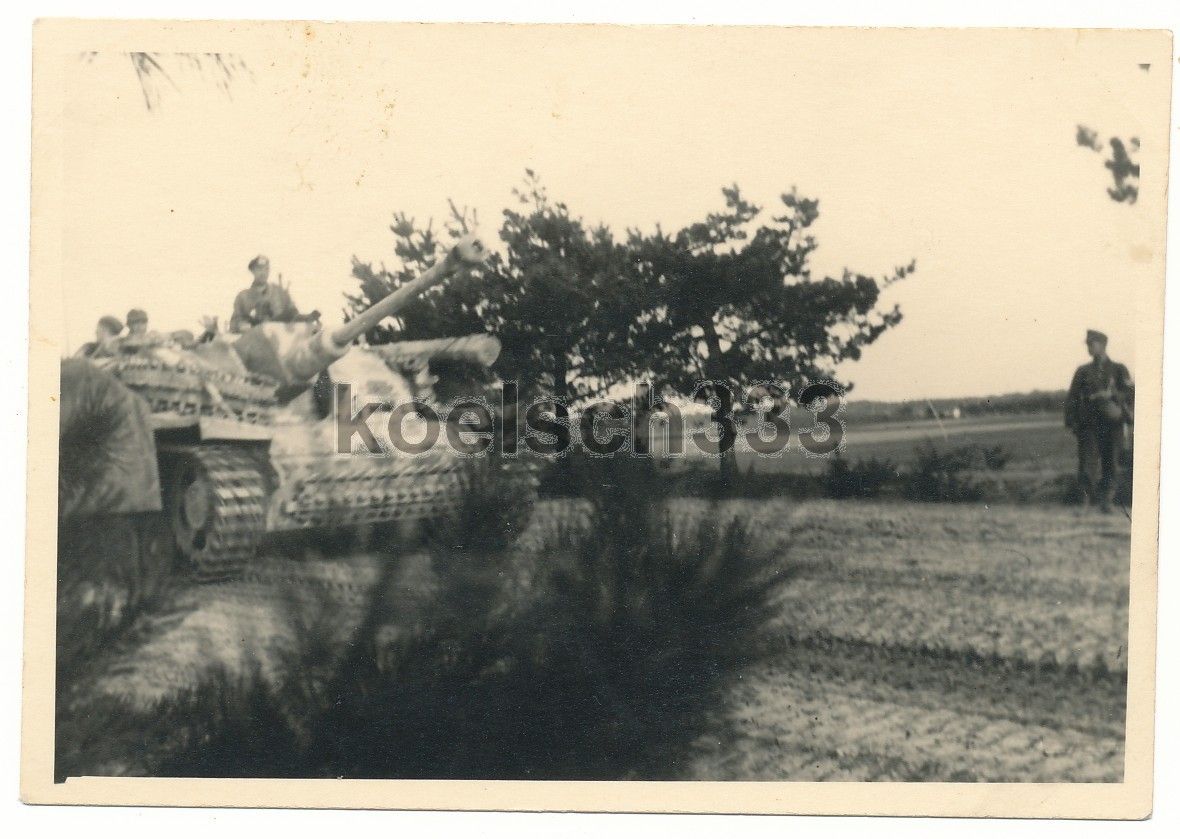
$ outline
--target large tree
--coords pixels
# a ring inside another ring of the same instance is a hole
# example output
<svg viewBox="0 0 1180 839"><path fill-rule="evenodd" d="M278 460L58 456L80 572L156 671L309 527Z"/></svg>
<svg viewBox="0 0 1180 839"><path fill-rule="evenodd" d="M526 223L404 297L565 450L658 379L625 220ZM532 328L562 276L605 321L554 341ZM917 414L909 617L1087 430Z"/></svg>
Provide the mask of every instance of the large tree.
<svg viewBox="0 0 1180 839"><path fill-rule="evenodd" d="M809 230L819 217L819 202L791 191L781 196L782 211L759 224L763 209L746 200L736 185L722 190L726 208L672 234L631 232L628 242L636 278L643 288L646 304L634 342L643 349L635 356L656 380L686 395L695 392L701 379L720 384L712 389L719 417L730 412L732 398L756 382L780 382L793 392L810 381L836 379L836 366L842 361L860 358L861 350L902 319L899 307L878 309L881 290L914 270L912 261L879 279L845 269L841 277L812 277L810 259L818 244Z"/></svg>
<svg viewBox="0 0 1180 839"><path fill-rule="evenodd" d="M363 262L353 256L352 272L360 286L354 293L346 293L346 318L367 308L427 270L445 253L446 247L471 227L475 217L468 211L452 204L442 237L436 234L432 221L422 227L404 213L395 213L390 229L394 236L394 252L397 262L394 268ZM409 303L395 319L381 323L365 334L370 344L388 343L393 340L413 340L466 334L485 330L481 309L485 306L486 292L481 286L483 271L458 273L442 287L436 287Z"/></svg>
<svg viewBox="0 0 1180 839"><path fill-rule="evenodd" d="M781 196L784 212L752 230L763 209L744 200L737 185L722 190L727 208L673 234L632 232L628 243L637 277L647 290L641 336L649 371L685 394L703 377L731 383L737 391L757 381L776 380L795 386L818 379L836 379L835 366L845 360L859 358L863 348L901 320L900 308L878 309L881 290L914 271L913 261L878 279L846 269L840 278L811 276L810 257L818 245L809 229L819 217L819 201L799 196L794 190Z"/></svg>
<svg viewBox="0 0 1180 839"><path fill-rule="evenodd" d="M483 331L497 335L504 347L496 369L502 378L519 381L523 395L546 394L583 400L627 380L649 378L686 396L698 392L702 379L718 383L709 394L719 399L718 416L730 413L732 397L758 381L781 382L794 392L808 382L834 378L838 363L859 357L863 349L902 318L898 307L879 309L881 290L914 270L912 262L878 278L845 270L840 277L812 277L809 258L818 245L810 229L819 216L819 203L792 191L781 196L782 212L763 221L762 209L745 200L737 186L724 189L725 208L673 234L631 231L619 242L605 225L588 226L562 203L551 200L530 170L524 186L514 191L518 206L505 210L499 235L504 247L483 270L435 289L407 309L399 322L373 330L371 342ZM372 303L434 263L450 239L467 229L471 214L452 205L447 235L441 237L398 214L392 226L399 265L392 271L353 260L360 290L348 299L353 312Z"/></svg>
<svg viewBox="0 0 1180 839"><path fill-rule="evenodd" d="M481 270L454 279L427 294L406 309L397 322L373 330L368 337L371 343L485 331L496 335L504 346L496 370L503 379L518 381L523 397L543 394L578 399L601 391L634 365L624 356L633 350L629 328L640 308L633 295L640 288L630 280L628 254L604 225L592 226L573 216L565 204L550 200L534 173L528 170L524 184L513 191L517 206L504 211L499 237L504 245ZM473 214L452 204L445 236L436 236L430 223L423 227L399 213L392 224L398 265L392 270L354 260L353 274L360 282L359 292L347 296L351 313L371 304L428 268L455 237L470 228Z"/></svg>

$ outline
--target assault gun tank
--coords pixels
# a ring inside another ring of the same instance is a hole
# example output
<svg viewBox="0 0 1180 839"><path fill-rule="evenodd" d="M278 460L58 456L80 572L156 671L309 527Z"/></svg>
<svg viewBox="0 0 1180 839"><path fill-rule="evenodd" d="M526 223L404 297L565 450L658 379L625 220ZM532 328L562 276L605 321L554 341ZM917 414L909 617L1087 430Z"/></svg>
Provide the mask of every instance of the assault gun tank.
<svg viewBox="0 0 1180 839"><path fill-rule="evenodd" d="M101 391L109 403L124 402L124 421L107 442L119 448L108 461L115 466L61 503L83 513L88 503L106 499L102 512L163 512L178 552L200 579L230 578L252 560L263 534L317 528L429 520L454 507L463 491L462 458L442 444L410 457L391 445L389 423L393 408L415 401L431 404L435 400L431 373L435 361L455 362L487 369L499 354L499 342L489 335L355 347L352 342L438 282L481 263L487 255L480 240L467 236L441 262L332 332L322 329L317 322L263 322L240 334L178 347L167 343L124 348L106 359L71 360L62 364L62 431L87 419L80 414L89 394ZM349 410L351 418L365 413L365 422L384 452L377 455L341 431L333 409ZM347 385L353 404L371 407L353 415L352 406L335 406L336 384ZM399 419L399 429L418 418ZM105 388L100 378L113 377Z"/></svg>

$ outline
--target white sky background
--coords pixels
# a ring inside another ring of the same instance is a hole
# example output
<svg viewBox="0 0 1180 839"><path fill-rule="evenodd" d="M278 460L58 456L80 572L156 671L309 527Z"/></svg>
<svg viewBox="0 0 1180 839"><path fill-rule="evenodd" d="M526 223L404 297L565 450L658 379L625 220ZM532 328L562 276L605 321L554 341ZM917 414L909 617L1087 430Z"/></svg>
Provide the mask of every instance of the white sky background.
<svg viewBox="0 0 1180 839"><path fill-rule="evenodd" d="M1075 145L1078 122L1124 138L1139 133L1149 89L1160 82L1131 62L1106 60L1099 37L1068 34L1068 58L1019 32L959 34L962 50L908 50L900 33L843 32L803 40L788 32L767 32L736 50L710 30L585 30L471 29L443 45L431 28L391 30L388 40L344 40L341 30L292 28L265 54L244 54L254 76L235 82L230 99L196 74L166 63L180 90L164 87L161 105L149 113L129 58L111 53L77 64L67 105L64 317L69 348L89 339L98 316L146 307L156 329L196 328L200 314L227 316L234 293L248 283L247 261L266 252L303 310L319 308L329 321L339 319L343 291L353 289L349 258L394 262L388 224L395 209L442 222L448 197L478 208L485 233L492 234L526 166L537 170L551 193L589 221L604 221L621 233L627 226L678 228L721 206L720 187L735 181L770 213L791 184L821 201L813 271L838 276L843 267L880 276L914 257L918 271L890 291L885 303L900 302L906 319L844 371L861 398L975 395L1064 386L1084 355L1081 336L1088 326L1110 333L1112 355L1131 364L1136 315L1131 288L1156 279L1134 244L1148 235L1141 207L1114 203L1104 193L1110 181L1100 156Z"/></svg>

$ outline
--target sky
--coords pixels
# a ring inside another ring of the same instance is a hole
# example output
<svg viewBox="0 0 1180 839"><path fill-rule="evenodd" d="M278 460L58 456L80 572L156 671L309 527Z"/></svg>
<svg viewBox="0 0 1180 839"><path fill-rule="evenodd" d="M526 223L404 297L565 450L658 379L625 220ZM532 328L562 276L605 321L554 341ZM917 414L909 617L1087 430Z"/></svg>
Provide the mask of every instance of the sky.
<svg viewBox="0 0 1180 839"><path fill-rule="evenodd" d="M840 371L863 399L949 397L1064 387L1084 356L1083 331L1095 327L1110 334L1110 354L1134 368L1136 324L1163 314L1145 309L1143 290L1160 281L1148 207L1111 202L1102 157L1074 143L1079 122L1108 135L1166 136L1167 66L1142 71L1132 50L1114 49L1104 33L630 28L562 27L274 27L239 51L250 70L225 91L178 58L160 57L171 79L150 111L129 57L114 51L70 57L65 102L62 314L67 351L90 339L97 318L145 307L155 329L194 329L203 314L228 316L234 294L249 283L249 259L264 252L303 310L320 309L329 323L339 320L354 255L364 261L395 263L389 224L395 211L442 223L449 199L477 209L485 232L492 232L527 167L577 215L615 228L677 229L722 206L720 187L735 182L769 213L792 186L821 203L812 273L838 276L844 268L881 277L915 259L917 272L888 290L882 303L901 305L904 321Z"/></svg>

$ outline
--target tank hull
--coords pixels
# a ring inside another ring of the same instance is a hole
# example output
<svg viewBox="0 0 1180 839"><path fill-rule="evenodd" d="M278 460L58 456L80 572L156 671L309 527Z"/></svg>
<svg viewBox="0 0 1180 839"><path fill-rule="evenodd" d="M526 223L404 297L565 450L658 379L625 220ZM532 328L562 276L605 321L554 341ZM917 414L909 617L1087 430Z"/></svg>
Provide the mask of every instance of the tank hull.
<svg viewBox="0 0 1180 839"><path fill-rule="evenodd" d="M65 499L95 498L97 486L124 506L107 510L71 507L76 514L158 512L172 530L176 550L198 579L219 580L234 577L252 560L266 535L318 528L351 528L388 523L430 522L451 513L462 499L466 459L448 448L445 428L429 429L437 444L421 455L402 454L389 438L390 410L377 410L366 421L383 452L375 455L353 440L352 451L339 452L339 433L331 405L308 388L286 403L279 403L260 376L205 366L199 358L133 357L99 364L72 360L63 366L62 421L96 392L105 394L98 404L119 406L118 416L110 419L118 449L107 461L120 464L143 461L143 468L129 472L107 469L95 486L79 488ZM428 367L414 349L401 353L358 352L338 361L324 377L356 383L355 399L393 404L426 397L420 384L392 367L406 356L416 361L417 379ZM409 440L419 440L428 428L411 416L402 423ZM536 483L521 470L519 492L534 493ZM453 351L445 341L426 349Z"/></svg>
<svg viewBox="0 0 1180 839"><path fill-rule="evenodd" d="M106 394L100 403L119 406L118 415L110 417L110 448L143 467L133 473L100 475L102 466L119 466L119 458L88 462L71 494L61 496L76 508L98 484L113 498L134 499L134 510L125 503L117 512L163 511L173 532L177 549L201 578L220 579L236 574L253 556L265 534L324 527L335 528L433 519L445 514L462 500L464 460L445 446L446 434L439 434L440 445L418 456L404 455L387 439L391 406L433 401L431 358L446 360L453 371L467 364L486 370L499 354L499 341L488 335L463 336L382 348L358 347L352 344L429 288L484 261L489 256L482 242L472 234L462 239L438 262L329 334L312 317L260 323L237 335L203 335L201 340L125 342L63 375L62 410L97 390ZM371 429L383 438L382 454L366 450L342 451L335 417L336 383L344 383L353 399L387 406L373 418Z"/></svg>

